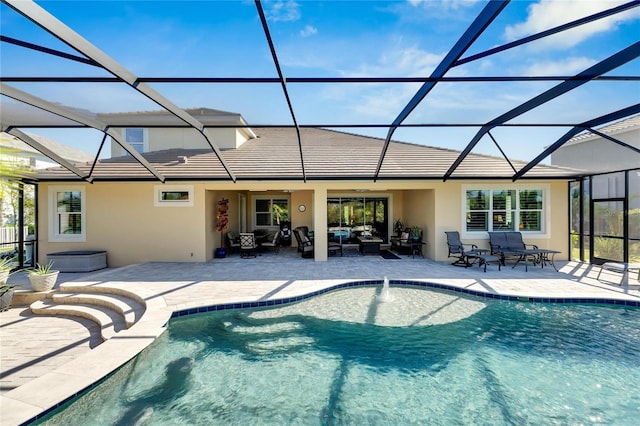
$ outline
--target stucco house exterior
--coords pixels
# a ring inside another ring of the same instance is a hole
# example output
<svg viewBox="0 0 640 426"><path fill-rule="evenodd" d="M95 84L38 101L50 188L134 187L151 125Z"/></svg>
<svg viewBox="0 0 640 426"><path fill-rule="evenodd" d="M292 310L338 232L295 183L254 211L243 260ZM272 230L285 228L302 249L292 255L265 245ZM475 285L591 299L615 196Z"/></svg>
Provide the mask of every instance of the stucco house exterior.
<svg viewBox="0 0 640 426"><path fill-rule="evenodd" d="M320 128L249 127L241 115L203 108L186 111L207 126L208 137L218 145L221 158L194 128L163 128L177 119L164 111L109 114L109 122L121 124L112 128L136 149L154 169L155 175L112 141L112 157L98 161L92 171L90 183L61 167L39 171L38 255L43 260L48 253L72 250L106 250L112 267L148 261L206 261L213 258L215 249L221 245L222 236L216 229L216 209L219 199L229 199L229 231L278 230L280 220L290 220L292 227L306 226L315 232L315 261L327 261L328 232L374 228L387 245L395 232L393 225L398 218L406 225L422 228L425 257L446 261L448 253L444 231L459 230L463 241L488 248L488 230L522 230L525 242L562 252L555 259L568 258L568 182L575 174L575 170L539 164L517 182L512 181L513 169L506 159L471 153L446 182L441 178L458 155L458 151L396 141L390 143L376 180L372 178L385 140ZM76 164L76 168L89 173L92 163ZM514 162L516 169L525 164Z"/></svg>
<svg viewBox="0 0 640 426"><path fill-rule="evenodd" d="M638 168L640 164L640 114L597 129L600 134L586 131L572 138L551 154L551 165L583 169L592 174ZM636 151L616 142L621 142L635 148ZM613 137L616 141L605 138L606 136Z"/></svg>

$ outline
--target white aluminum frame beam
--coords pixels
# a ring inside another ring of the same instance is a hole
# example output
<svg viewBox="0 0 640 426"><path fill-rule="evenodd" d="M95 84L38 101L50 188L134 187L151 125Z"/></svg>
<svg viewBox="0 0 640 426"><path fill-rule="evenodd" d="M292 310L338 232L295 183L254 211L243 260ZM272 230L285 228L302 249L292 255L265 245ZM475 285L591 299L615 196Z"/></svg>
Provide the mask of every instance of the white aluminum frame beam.
<svg viewBox="0 0 640 426"><path fill-rule="evenodd" d="M0 93L5 96L54 114L93 128L109 135L124 149L159 180L164 183L165 177L143 157L129 144L121 138L119 134L112 129L105 123L83 115L59 105L54 104L1 82L0 83Z"/></svg>
<svg viewBox="0 0 640 426"><path fill-rule="evenodd" d="M8 5L77 51L96 63L101 67L151 100L198 131L204 138L216 155L229 176L235 182L236 178L224 159L221 152L205 128L203 124L148 85L139 81L138 77L73 30L60 21L44 9L32 1L16 0L3 0Z"/></svg>
<svg viewBox="0 0 640 426"><path fill-rule="evenodd" d="M57 154L27 134L18 129L2 124L0 124L2 131L12 135L21 140L21 141L35 149L47 157L56 162L82 179L92 183L92 177L85 173L70 162Z"/></svg>

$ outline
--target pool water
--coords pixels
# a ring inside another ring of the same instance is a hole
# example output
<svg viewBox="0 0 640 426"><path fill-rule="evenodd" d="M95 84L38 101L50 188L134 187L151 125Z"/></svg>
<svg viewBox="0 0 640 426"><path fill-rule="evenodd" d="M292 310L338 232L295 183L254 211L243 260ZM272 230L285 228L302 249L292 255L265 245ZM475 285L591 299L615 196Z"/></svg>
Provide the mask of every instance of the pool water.
<svg viewBox="0 0 640 426"><path fill-rule="evenodd" d="M173 425L178 424L227 425L399 425L601 424L636 425L640 402L636 390L640 377L640 310L615 306L573 305L521 303L481 299L450 292L404 287L391 287L392 300L383 303L377 298L381 288L362 287L336 291L296 304L268 310L237 310L194 315L172 320L168 331L156 343L96 388L48 420L44 424L76 425L133 424Z"/></svg>

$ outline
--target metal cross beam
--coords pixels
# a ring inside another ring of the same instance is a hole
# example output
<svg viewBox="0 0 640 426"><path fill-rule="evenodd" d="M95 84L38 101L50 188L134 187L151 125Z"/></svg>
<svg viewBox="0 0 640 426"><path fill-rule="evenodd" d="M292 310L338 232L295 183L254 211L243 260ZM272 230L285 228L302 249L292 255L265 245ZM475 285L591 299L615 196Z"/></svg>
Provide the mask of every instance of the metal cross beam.
<svg viewBox="0 0 640 426"><path fill-rule="evenodd" d="M500 125L580 86L587 82L584 77L592 76L594 77L610 71L640 56L640 42L637 42L620 51L576 75L577 78L563 82L492 120L484 125L469 143L443 176L443 180L446 181L486 133L493 128Z"/></svg>
<svg viewBox="0 0 640 426"><path fill-rule="evenodd" d="M70 171L85 181L90 182L93 180L90 175L85 173L70 162L54 152L27 134L18 129L2 125L1 126L3 131L14 136L44 155Z"/></svg>
<svg viewBox="0 0 640 426"><path fill-rule="evenodd" d="M499 1L493 0L488 3L461 37L451 49L445 57L432 73L431 78L440 78L444 76L455 63L474 42L507 5L510 0L503 0ZM374 181L377 180L384 159L392 136L397 128L427 95L435 86L436 82L427 82L422 86L392 123L387 134L374 176Z"/></svg>
<svg viewBox="0 0 640 426"><path fill-rule="evenodd" d="M602 125L636 114L640 113L640 104L635 104L635 105L607 114L585 122L580 125L573 128L546 149L533 160L531 161L513 176L514 181L520 178L532 168L549 155L559 148L566 142L574 136L586 129Z"/></svg>
<svg viewBox="0 0 640 426"><path fill-rule="evenodd" d="M185 111L174 104L168 99L146 84L142 82L131 72L56 18L34 2L30 2L15 0L4 0L8 5L62 41L84 55L104 69L147 97L154 102L195 129L199 131L216 155L231 179L235 182L236 178L226 163L219 149L208 134L203 124L194 118Z"/></svg>
<svg viewBox="0 0 640 426"><path fill-rule="evenodd" d="M164 183L165 177L132 147L126 141L122 140L120 135L109 127L107 124L85 116L61 106L49 102L0 82L0 93L3 95L43 110L98 130L109 135L124 149L159 180Z"/></svg>
<svg viewBox="0 0 640 426"><path fill-rule="evenodd" d="M512 42L461 59L456 62L453 66L458 66L470 62L510 49L545 37L582 25L634 8L640 6L640 0L634 0L613 8L579 19L570 22Z"/></svg>
<svg viewBox="0 0 640 426"><path fill-rule="evenodd" d="M268 42L274 63L279 77L279 81L281 85L296 131L300 155L301 165L302 169L303 181L306 182L306 176L300 131L288 92L286 85L286 80L281 69L270 33L266 17L263 9L260 0L255 0L256 7L258 11L263 29Z"/></svg>

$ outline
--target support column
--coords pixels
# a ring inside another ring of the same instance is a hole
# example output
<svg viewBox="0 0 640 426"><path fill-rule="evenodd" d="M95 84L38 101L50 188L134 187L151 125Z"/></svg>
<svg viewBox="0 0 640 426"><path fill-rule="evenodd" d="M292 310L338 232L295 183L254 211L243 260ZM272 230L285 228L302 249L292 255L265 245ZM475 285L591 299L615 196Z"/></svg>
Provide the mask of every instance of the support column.
<svg viewBox="0 0 640 426"><path fill-rule="evenodd" d="M317 188L314 190L313 203L313 218L314 240L314 261L327 261L328 256L327 227L327 192L326 188Z"/></svg>

